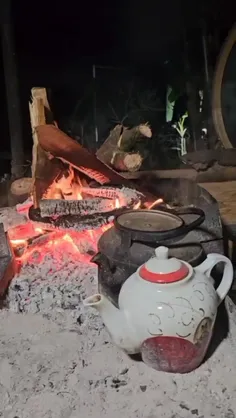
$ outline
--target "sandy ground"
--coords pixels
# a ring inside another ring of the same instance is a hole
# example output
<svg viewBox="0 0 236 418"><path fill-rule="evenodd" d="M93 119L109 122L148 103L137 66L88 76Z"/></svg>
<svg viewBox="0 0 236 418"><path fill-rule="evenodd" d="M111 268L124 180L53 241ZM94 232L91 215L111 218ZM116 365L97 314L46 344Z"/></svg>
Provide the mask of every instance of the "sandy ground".
<svg viewBox="0 0 236 418"><path fill-rule="evenodd" d="M18 314L2 309L0 316L0 416L6 418L45 418L108 417L116 418L120 417L155 418L159 417L178 418L187 417L208 418L213 417L234 418L236 414L236 339L229 335L219 346L215 352L198 370L185 376L167 374L154 371L141 363L133 361L111 344L109 337L99 318L91 313L87 316L77 318L74 314L60 310L54 311L52 316L37 314Z"/></svg>

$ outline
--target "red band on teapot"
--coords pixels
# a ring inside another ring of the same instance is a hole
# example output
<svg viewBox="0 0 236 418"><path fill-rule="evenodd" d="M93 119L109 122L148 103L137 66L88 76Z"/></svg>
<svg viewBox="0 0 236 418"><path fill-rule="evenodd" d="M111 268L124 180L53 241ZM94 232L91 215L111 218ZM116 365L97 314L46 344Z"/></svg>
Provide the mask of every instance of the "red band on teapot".
<svg viewBox="0 0 236 418"><path fill-rule="evenodd" d="M148 270L147 269L145 265L143 265L139 271L139 274L141 278L147 281L155 283L163 283L161 284L167 283L171 283L179 281L185 278L186 278L189 273L189 269L186 265L182 263L181 267L177 270L172 272L166 273L158 273L152 272Z"/></svg>

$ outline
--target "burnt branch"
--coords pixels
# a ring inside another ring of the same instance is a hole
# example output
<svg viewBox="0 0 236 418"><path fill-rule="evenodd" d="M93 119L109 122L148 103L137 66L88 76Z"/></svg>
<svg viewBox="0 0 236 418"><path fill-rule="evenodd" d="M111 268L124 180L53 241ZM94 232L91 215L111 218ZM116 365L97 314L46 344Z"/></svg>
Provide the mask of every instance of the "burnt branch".
<svg viewBox="0 0 236 418"><path fill-rule="evenodd" d="M138 203L138 202L143 200L144 199L144 195L136 190L131 188L123 187L123 186L119 188L117 187L104 186L101 188L83 188L81 192L102 198L109 199L118 199L120 204L120 206L129 206L134 203Z"/></svg>
<svg viewBox="0 0 236 418"><path fill-rule="evenodd" d="M139 203L142 199L143 195L135 190L123 187L119 189L111 187L93 188L81 188L80 192L94 197L90 199L74 200L48 199L44 199L40 201L39 208L41 217L71 215L91 215L97 213L105 213L114 210L117 206L120 208L129 208ZM116 205L116 201L118 201L119 205Z"/></svg>
<svg viewBox="0 0 236 418"><path fill-rule="evenodd" d="M108 212L114 210L114 201L107 199L93 198L95 199L75 200L48 199L41 200L39 205L42 217L54 216L73 215L83 215L99 213Z"/></svg>
<svg viewBox="0 0 236 418"><path fill-rule="evenodd" d="M87 215L79 216L81 215L67 215L61 216L56 219L52 217L41 217L40 210L32 207L29 210L29 219L35 222L39 223L39 225L42 229L53 230L65 231L66 230L81 231L85 230L96 229L113 221L115 216L121 213L122 209L117 209L109 212L103 213L99 213Z"/></svg>
<svg viewBox="0 0 236 418"><path fill-rule="evenodd" d="M40 200L40 208L29 207L29 219L35 222L38 222L43 229L54 230L52 229L65 230L72 230L79 231L98 228L113 221L114 217L125 209L132 208L139 204L144 196L135 190L124 187L118 188L105 186L101 188L81 188L82 193L90 194L94 198L90 199L76 200L71 201L52 199ZM118 200L118 208L116 208L116 200Z"/></svg>

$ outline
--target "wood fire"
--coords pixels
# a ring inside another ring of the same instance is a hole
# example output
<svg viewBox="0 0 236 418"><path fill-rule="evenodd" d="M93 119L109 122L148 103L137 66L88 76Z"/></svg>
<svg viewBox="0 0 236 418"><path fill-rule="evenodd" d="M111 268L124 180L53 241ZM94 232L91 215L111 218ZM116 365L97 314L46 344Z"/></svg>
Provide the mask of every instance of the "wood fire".
<svg viewBox="0 0 236 418"><path fill-rule="evenodd" d="M55 257L64 257L68 250L76 259L89 261L97 249L97 242L102 233L111 226L115 216L127 209L138 209L143 206L152 207L160 202L156 197L142 190L123 177L59 129L54 121L47 99L45 89L32 89L32 103L30 103L30 114L33 137L32 168L32 200L19 208L19 212L27 214L28 222L7 232L20 264L42 262L48 251ZM151 132L147 125L139 127L139 134L151 138ZM127 131L125 135L129 138L131 133Z"/></svg>
<svg viewBox="0 0 236 418"><path fill-rule="evenodd" d="M9 230L8 235L12 245L18 264L18 269L27 264L42 263L45 257L47 257L49 253L55 260L58 258L71 255L79 262L84 262L88 263L97 250L97 242L99 238L112 225L105 225L95 230L89 230L78 232L73 231L67 232L57 231L53 232L40 229L33 223L29 221L24 225L20 225Z"/></svg>

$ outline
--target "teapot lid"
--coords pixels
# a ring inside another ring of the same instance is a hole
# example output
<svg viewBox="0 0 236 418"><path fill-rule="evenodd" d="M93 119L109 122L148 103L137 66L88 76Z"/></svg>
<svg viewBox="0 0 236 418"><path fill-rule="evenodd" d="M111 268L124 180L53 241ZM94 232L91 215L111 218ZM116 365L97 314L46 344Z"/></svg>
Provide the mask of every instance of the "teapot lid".
<svg viewBox="0 0 236 418"><path fill-rule="evenodd" d="M155 249L155 256L148 260L139 270L139 274L141 278L147 281L154 283L173 283L181 280L187 277L189 273L189 269L187 265L183 261L173 258L168 259L168 247L161 246Z"/></svg>

